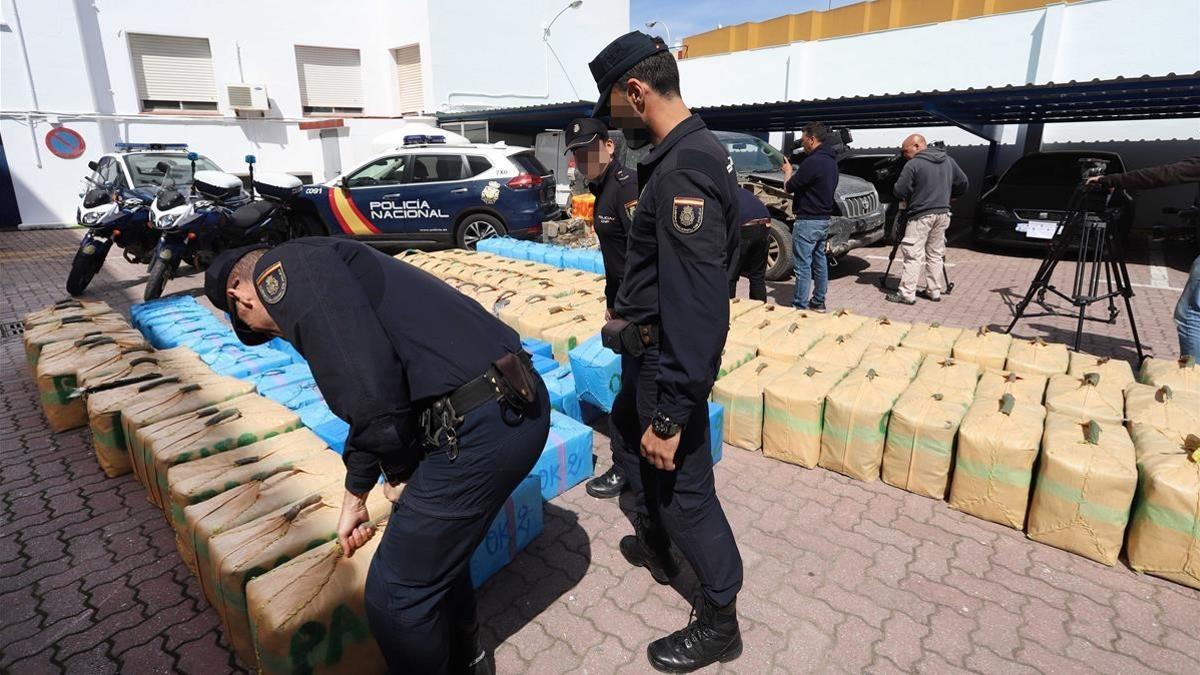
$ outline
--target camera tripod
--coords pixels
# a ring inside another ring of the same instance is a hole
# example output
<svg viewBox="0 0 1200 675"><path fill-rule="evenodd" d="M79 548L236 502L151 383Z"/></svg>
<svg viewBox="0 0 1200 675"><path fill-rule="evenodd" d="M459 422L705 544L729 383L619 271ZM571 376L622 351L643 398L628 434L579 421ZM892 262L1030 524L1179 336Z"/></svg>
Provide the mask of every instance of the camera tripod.
<svg viewBox="0 0 1200 675"><path fill-rule="evenodd" d="M1029 288L1015 309L1013 319L1005 332L1010 333L1024 314L1030 302L1036 297L1038 303L1044 305L1047 292L1057 295L1077 309L1078 314L1073 349L1079 351L1088 308L1091 304L1108 301L1108 323L1114 324L1120 313L1115 302L1118 295L1123 299L1139 364L1144 358L1131 303L1133 292L1120 239L1105 220L1087 209L1088 187L1082 182L1072 196L1058 233L1050 240L1043 260ZM1063 261L1072 245L1077 245L1073 283L1069 296L1053 284L1053 275L1059 263ZM1102 274L1106 284L1106 292L1101 293L1099 287ZM1104 200L1105 207L1109 198L1106 193Z"/></svg>
<svg viewBox="0 0 1200 675"><path fill-rule="evenodd" d="M907 218L905 213L902 211L896 215L896 219L902 223L901 227L895 229L897 230L894 243L888 256L888 263L884 273L878 282L880 289L887 290L887 282L890 275L890 271L897 255L898 250L903 242L904 237L907 227ZM944 257L943 259L944 294L948 295L952 293L955 285L949 278Z"/></svg>

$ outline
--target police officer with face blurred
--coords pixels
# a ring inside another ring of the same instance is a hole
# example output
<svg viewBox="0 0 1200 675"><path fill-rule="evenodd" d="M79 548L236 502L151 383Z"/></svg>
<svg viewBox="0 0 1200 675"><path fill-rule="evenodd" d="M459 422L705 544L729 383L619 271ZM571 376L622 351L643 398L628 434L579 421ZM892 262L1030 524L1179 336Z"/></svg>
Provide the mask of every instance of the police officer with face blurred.
<svg viewBox="0 0 1200 675"><path fill-rule="evenodd" d="M637 164L639 198L631 220L625 268L613 309L616 316L602 331L604 343L622 354L622 385L612 410L614 454L629 484L633 502L635 533L620 540L620 551L631 564L647 568L657 582L667 584L679 569L670 549L673 542L695 571L702 592L689 625L648 645L647 654L651 665L660 671L681 673L737 658L743 650L735 605L743 577L742 562L733 533L717 498L710 450L707 400L717 373L729 323L728 278L738 250L740 222L733 164L723 146L681 99L678 66L663 41L635 31L613 41L589 64L600 93L593 117L609 115L633 149L652 141L654 149Z"/></svg>
<svg viewBox="0 0 1200 675"><path fill-rule="evenodd" d="M565 129L566 151L573 153L577 169L585 176L590 191L595 197L594 224L602 255L605 271L606 320L613 318L613 308L623 275L626 261L627 236L638 197L638 187L635 174L620 163L614 156L615 146L606 126L600 119L582 118L571 121ZM602 499L617 497L626 485L626 480L615 460L612 467L586 484L587 494Z"/></svg>

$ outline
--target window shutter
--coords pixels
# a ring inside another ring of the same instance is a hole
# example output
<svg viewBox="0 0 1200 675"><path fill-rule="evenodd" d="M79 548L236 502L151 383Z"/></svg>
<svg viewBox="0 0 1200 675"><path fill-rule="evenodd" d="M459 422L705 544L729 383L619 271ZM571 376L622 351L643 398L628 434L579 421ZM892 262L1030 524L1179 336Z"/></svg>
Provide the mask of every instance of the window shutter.
<svg viewBox="0 0 1200 675"><path fill-rule="evenodd" d="M421 66L420 45L414 44L392 50L397 81L399 110L400 114L424 112L425 106L422 70Z"/></svg>
<svg viewBox="0 0 1200 675"><path fill-rule="evenodd" d="M214 103L218 101L209 43L206 38L179 37L129 33L128 35L139 100L184 101Z"/></svg>
<svg viewBox="0 0 1200 675"><path fill-rule="evenodd" d="M357 49L296 46L295 50L302 104L307 107L362 108L362 97L360 55Z"/></svg>

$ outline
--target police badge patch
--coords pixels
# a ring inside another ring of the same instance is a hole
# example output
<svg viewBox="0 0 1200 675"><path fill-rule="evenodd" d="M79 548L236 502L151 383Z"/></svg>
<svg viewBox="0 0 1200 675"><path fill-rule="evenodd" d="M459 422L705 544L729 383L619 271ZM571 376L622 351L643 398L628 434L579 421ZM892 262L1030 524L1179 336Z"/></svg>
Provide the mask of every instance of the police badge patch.
<svg viewBox="0 0 1200 675"><path fill-rule="evenodd" d="M676 196L673 202L672 224L678 231L684 234L691 234L697 231L703 222L704 200L699 198Z"/></svg>
<svg viewBox="0 0 1200 675"><path fill-rule="evenodd" d="M496 181L489 181L483 189L481 193L481 200L486 204L491 205L496 203L500 197L500 184Z"/></svg>
<svg viewBox="0 0 1200 675"><path fill-rule="evenodd" d="M255 282L259 294L263 301L269 304L275 304L282 300L287 290L287 278L281 262L275 262L260 274Z"/></svg>
<svg viewBox="0 0 1200 675"><path fill-rule="evenodd" d="M636 208L638 202L636 199L628 201L624 206L628 217L632 222Z"/></svg>

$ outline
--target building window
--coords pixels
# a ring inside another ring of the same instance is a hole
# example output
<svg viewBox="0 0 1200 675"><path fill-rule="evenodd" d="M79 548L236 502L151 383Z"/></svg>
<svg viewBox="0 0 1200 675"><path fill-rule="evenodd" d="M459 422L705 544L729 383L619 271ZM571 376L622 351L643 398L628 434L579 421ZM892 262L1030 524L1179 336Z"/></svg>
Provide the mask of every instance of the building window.
<svg viewBox="0 0 1200 675"><path fill-rule="evenodd" d="M361 63L359 49L349 49L303 46L296 45L295 51L303 112L307 114L358 114L363 112L361 76Z"/></svg>
<svg viewBox="0 0 1200 675"><path fill-rule="evenodd" d="M420 49L419 43L391 50L395 67L395 74L397 85L398 109L401 114L422 113L425 109L425 104Z"/></svg>
<svg viewBox="0 0 1200 675"><path fill-rule="evenodd" d="M128 37L135 80L141 109L145 111L198 111L215 112L219 106L209 42L206 38L181 37L130 33Z"/></svg>

